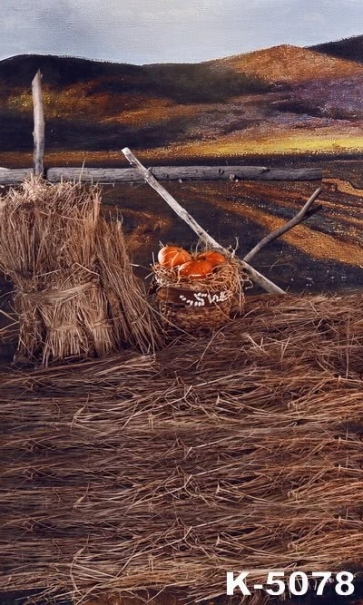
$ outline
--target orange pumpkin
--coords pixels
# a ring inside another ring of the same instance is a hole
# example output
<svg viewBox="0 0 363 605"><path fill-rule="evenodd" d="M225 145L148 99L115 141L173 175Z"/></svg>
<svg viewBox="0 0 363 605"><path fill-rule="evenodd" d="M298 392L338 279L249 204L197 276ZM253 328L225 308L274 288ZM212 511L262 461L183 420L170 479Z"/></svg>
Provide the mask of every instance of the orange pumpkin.
<svg viewBox="0 0 363 605"><path fill-rule="evenodd" d="M210 261L214 267L218 265L226 262L226 257L222 254L220 252L211 250L212 251L206 251L199 254L198 253L197 259Z"/></svg>
<svg viewBox="0 0 363 605"><path fill-rule="evenodd" d="M175 267L191 260L192 258L190 254L184 249L180 247L174 246L165 246L159 250L158 257L158 261L160 265L167 267Z"/></svg>
<svg viewBox="0 0 363 605"><path fill-rule="evenodd" d="M211 262L205 260L195 259L197 260L192 260L183 264L179 266L178 273L179 277L203 278L207 275L212 272L213 266Z"/></svg>

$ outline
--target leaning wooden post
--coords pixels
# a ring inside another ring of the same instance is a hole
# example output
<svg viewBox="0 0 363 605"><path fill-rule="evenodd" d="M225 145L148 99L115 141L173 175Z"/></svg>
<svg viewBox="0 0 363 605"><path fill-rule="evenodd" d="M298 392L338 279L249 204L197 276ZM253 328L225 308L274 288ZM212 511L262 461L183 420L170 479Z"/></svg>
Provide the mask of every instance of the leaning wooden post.
<svg viewBox="0 0 363 605"><path fill-rule="evenodd" d="M227 254L230 253L208 234L195 220L155 178L148 169L145 168L128 148L123 148L122 152L131 165L138 169L148 184L159 193L168 204L176 213L181 218L186 222L202 241ZM249 274L252 280L268 292L278 294L285 294L283 290L244 261L239 261Z"/></svg>
<svg viewBox="0 0 363 605"><path fill-rule="evenodd" d="M266 245L294 227L319 210L321 208L316 208L315 211L310 210L312 205L322 191L319 187L312 195L300 211L289 221L285 224L269 234L260 241L243 259L244 261L249 263Z"/></svg>
<svg viewBox="0 0 363 605"><path fill-rule="evenodd" d="M44 155L45 133L44 113L43 108L41 85L41 74L39 69L32 82L33 113L34 115L34 130L33 134L34 144L34 156L33 160L34 164L34 174L41 176L44 172Z"/></svg>

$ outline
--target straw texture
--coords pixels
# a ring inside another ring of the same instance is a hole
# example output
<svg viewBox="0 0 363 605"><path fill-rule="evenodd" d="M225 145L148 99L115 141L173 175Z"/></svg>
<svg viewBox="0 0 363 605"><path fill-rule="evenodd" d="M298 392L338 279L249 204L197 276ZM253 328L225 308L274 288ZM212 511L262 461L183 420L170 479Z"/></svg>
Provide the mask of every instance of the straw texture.
<svg viewBox="0 0 363 605"><path fill-rule="evenodd" d="M50 362L70 358L102 356L116 350L131 346L144 353L154 350L161 342L155 314L146 303L145 293L133 274L126 250L120 223L107 223L100 215L101 196L99 187L66 182L51 185L40 178L31 177L18 188L10 190L0 201L0 270L8 276L14 285L14 308L19 317L20 329L17 359L38 360L45 366Z"/></svg>
<svg viewBox="0 0 363 605"><path fill-rule="evenodd" d="M247 299L246 315L207 338L182 338L154 356L142 356L127 352L107 358L29 372L0 375L1 401L1 429L0 458L2 466L0 568L0 590L42 588L71 594L77 602L96 594L125 595L168 588L190 599L206 599L225 594L226 571L256 570L251 581L265 581L267 570L333 571L363 569L363 449L363 304L361 294L341 297L311 296L264 296Z"/></svg>

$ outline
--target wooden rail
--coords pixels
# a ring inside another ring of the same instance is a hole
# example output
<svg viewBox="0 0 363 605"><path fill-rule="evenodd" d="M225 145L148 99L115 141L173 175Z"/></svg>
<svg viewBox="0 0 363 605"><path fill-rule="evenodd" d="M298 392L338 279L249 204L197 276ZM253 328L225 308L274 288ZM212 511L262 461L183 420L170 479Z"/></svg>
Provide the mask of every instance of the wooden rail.
<svg viewBox="0 0 363 605"><path fill-rule="evenodd" d="M161 181L206 180L226 180L291 181L311 181L322 180L322 172L321 168L285 169L248 166L168 166L164 167L151 167L150 171L154 177ZM143 182L143 178L139 171L133 168L84 168L54 167L43 171L44 176L51 182L57 182L64 180L105 183L112 183ZM0 184L9 185L22 182L26 177L33 173L32 168L12 169L0 168Z"/></svg>
<svg viewBox="0 0 363 605"><path fill-rule="evenodd" d="M303 180L322 180L322 170L318 168L290 169L284 169L249 166L167 166L165 167L151 167L150 171L154 177L161 181L206 180L269 180L273 181L288 180L298 181ZM49 168L46 174L48 180L55 182L62 179L104 182L143 182L143 177L137 169L129 168L112 169L108 168Z"/></svg>
<svg viewBox="0 0 363 605"><path fill-rule="evenodd" d="M5 185L11 185L23 182L23 180L32 174L34 174L34 170L30 168L11 169L7 169L0 166L0 184Z"/></svg>

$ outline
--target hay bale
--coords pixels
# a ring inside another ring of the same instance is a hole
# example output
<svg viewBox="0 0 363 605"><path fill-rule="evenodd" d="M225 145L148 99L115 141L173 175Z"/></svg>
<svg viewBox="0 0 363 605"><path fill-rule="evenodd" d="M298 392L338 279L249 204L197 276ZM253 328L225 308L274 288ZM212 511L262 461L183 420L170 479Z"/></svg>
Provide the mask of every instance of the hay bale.
<svg viewBox="0 0 363 605"><path fill-rule="evenodd" d="M109 593L124 596L144 591L174 590L188 599L205 599L225 594L226 571L256 570L250 581L264 582L267 569L311 571L363 570L362 469L363 408L362 403L363 345L362 294L339 297L313 296L264 296L247 299L246 315L208 337L181 339L152 357L125 352L108 358L0 377L2 421L0 455L4 467L1 496L0 589L45 589L60 593L70 592L77 602L93 595Z"/></svg>
<svg viewBox="0 0 363 605"><path fill-rule="evenodd" d="M101 194L97 186L86 187L80 183L49 184L41 178L31 177L18 188L10 190L0 201L0 270L8 276L14 285L14 308L19 317L20 328L19 343L16 359L40 360L45 367L49 362L70 358L101 356L131 345L144 353L155 349L161 343L155 314L148 305L142 287L133 274L126 250L120 223L107 224L100 216Z"/></svg>

